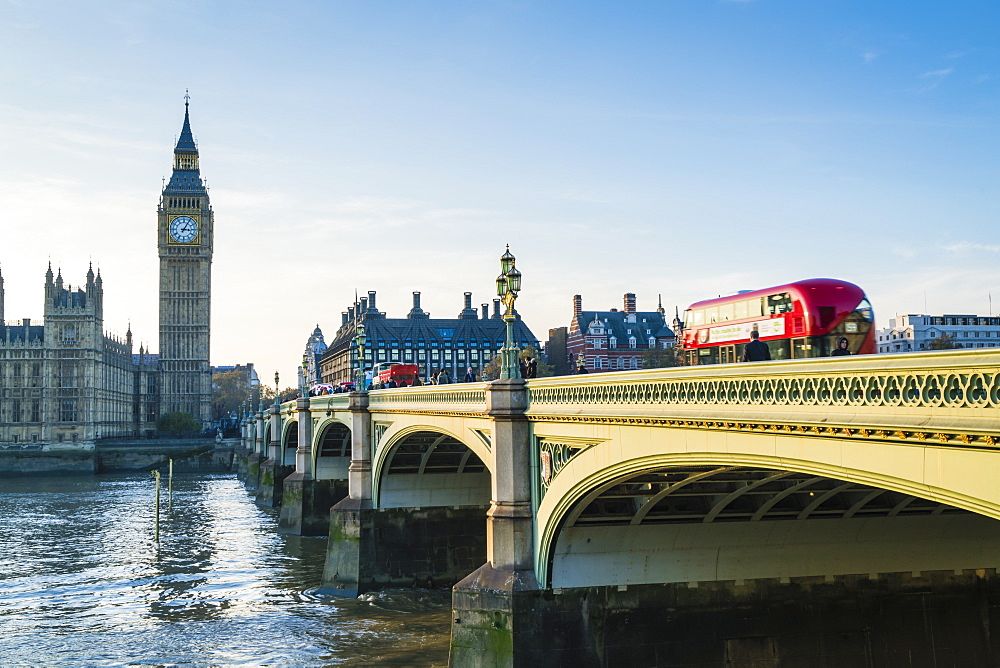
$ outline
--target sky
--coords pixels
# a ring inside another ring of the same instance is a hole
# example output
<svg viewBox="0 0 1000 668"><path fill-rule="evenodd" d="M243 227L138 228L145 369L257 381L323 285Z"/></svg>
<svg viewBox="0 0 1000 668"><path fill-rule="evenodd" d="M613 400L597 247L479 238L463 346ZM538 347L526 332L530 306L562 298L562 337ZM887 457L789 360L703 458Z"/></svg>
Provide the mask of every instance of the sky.
<svg viewBox="0 0 1000 668"><path fill-rule="evenodd" d="M623 293L635 292L640 310L681 308L702 299L814 277L840 278L863 287L881 325L901 313L997 313L1000 309L1000 241L996 187L1000 174L1000 5L992 1L918 2L909 1L683 0L644 2L437 0L158 2L0 0L0 270L5 282L5 319L42 318L44 273L49 260L71 284L83 284L89 261L104 277L106 331L158 349L156 206L183 120L185 92L215 215L211 363L255 363L266 383L275 369L291 382L308 337L317 323L331 339L355 294L377 290L379 310L404 318L416 290L432 317L456 317L469 290L475 305L491 301L503 247L508 243L524 279L516 308L538 338L571 321L573 294L582 294L584 309L621 308Z"/></svg>

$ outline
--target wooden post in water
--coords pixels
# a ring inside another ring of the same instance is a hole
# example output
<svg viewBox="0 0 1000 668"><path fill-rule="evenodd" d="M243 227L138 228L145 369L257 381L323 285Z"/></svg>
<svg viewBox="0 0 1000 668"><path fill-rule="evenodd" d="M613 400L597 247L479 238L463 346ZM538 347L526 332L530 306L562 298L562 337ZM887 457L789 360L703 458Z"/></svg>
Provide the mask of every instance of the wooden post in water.
<svg viewBox="0 0 1000 668"><path fill-rule="evenodd" d="M159 520L160 498L160 480L161 474L157 469L150 472L155 477L155 528L154 539L157 544L159 541Z"/></svg>
<svg viewBox="0 0 1000 668"><path fill-rule="evenodd" d="M169 458L168 487L168 510L172 510L172 488L173 466L173 460Z"/></svg>

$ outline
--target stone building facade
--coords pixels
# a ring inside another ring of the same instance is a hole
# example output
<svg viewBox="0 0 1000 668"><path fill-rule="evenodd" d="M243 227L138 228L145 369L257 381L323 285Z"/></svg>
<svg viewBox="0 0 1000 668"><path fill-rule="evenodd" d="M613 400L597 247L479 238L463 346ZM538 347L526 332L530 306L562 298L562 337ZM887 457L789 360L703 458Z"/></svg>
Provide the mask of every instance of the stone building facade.
<svg viewBox="0 0 1000 668"><path fill-rule="evenodd" d="M889 319L889 326L877 331L877 347L879 353L908 352L926 350L934 340L946 334L963 348L988 348L1000 346L1000 317L968 314L948 314L938 315L916 314L906 314Z"/></svg>
<svg viewBox="0 0 1000 668"><path fill-rule="evenodd" d="M101 276L89 270L83 287L73 288L65 283L60 270L54 278L51 265L45 275L44 294L44 324L32 324L29 319L9 324L0 322L0 444L92 444L98 439L131 436L149 427L142 414L135 411L137 368L133 365L131 331L123 341L107 335L103 329L103 284ZM0 313L3 313L3 291L0 277Z"/></svg>
<svg viewBox="0 0 1000 668"><path fill-rule="evenodd" d="M3 279L0 275L0 445L23 444L51 447L63 444L91 446L99 440L153 436L158 418L169 412L187 411L208 428L212 420L209 348L213 213L200 175L198 149L191 134L187 101L182 131L174 152L173 172L160 197L158 219L160 354L155 354L141 346L135 353L130 329L122 341L105 333L103 279L90 268L84 284L74 289L63 281L61 268L54 277L50 264L44 282L44 323L36 324L27 319L9 323L5 322Z"/></svg>
<svg viewBox="0 0 1000 668"><path fill-rule="evenodd" d="M367 340L362 368L370 368L379 363L417 364L421 378L426 381L434 372L447 369L452 380L461 380L469 367L480 378L483 368L496 356L506 337L506 326L502 318L499 300L494 300L491 313L489 304L482 304L479 312L472 304L472 292L464 293L464 306L456 318L435 319L421 308L419 292L413 292L413 306L405 318L388 318L376 308L376 291L369 291L367 298L362 298L342 314L340 326L320 361L322 381L333 385L353 381L359 364L358 353L353 343L358 325L363 323ZM514 327L514 338L519 347L531 345L540 350L539 341L518 315Z"/></svg>

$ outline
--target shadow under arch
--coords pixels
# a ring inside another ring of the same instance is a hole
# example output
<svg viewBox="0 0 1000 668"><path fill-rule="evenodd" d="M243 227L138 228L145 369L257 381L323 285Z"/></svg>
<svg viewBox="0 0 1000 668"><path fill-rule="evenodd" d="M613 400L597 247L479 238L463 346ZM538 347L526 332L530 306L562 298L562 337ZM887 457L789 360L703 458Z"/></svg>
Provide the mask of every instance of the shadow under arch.
<svg viewBox="0 0 1000 668"><path fill-rule="evenodd" d="M1000 548L1000 521L975 512L978 506L957 496L953 505L913 483L809 462L721 453L672 453L636 458L590 473L562 492L540 530L537 558L539 581L553 588L806 577L993 567L981 557ZM927 540L927 536L950 536L950 541Z"/></svg>
<svg viewBox="0 0 1000 668"><path fill-rule="evenodd" d="M491 474L488 468L472 449L453 434L443 430L416 427L401 431L393 436L392 440L379 450L373 471L373 501L376 508L454 506L488 506L491 498Z"/></svg>
<svg viewBox="0 0 1000 668"><path fill-rule="evenodd" d="M269 443L271 436L271 426L270 421L265 421L264 428L262 432L261 446L261 450L259 454L266 456Z"/></svg>
<svg viewBox="0 0 1000 668"><path fill-rule="evenodd" d="M298 419L292 419L285 422L282 426L282 446L279 451L280 461L281 465L295 465L295 452L298 447L299 442Z"/></svg>
<svg viewBox="0 0 1000 668"><path fill-rule="evenodd" d="M334 419L328 419L318 425L312 449L314 476L316 480L347 480L352 453L352 436L350 428L340 420Z"/></svg>

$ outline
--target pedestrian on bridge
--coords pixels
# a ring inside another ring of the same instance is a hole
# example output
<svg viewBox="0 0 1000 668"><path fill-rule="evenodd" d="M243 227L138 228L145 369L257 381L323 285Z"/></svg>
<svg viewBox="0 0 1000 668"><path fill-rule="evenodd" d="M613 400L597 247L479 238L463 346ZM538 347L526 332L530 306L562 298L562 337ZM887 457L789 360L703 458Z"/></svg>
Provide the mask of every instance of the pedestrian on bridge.
<svg viewBox="0 0 1000 668"><path fill-rule="evenodd" d="M840 356L851 355L852 353L849 348L849 343L846 337L841 336L838 340L837 346L831 354L831 356Z"/></svg>
<svg viewBox="0 0 1000 668"><path fill-rule="evenodd" d="M759 340L759 333L756 329L750 332L750 342L745 345L742 357L742 362L771 361L771 356L769 348L767 344Z"/></svg>

